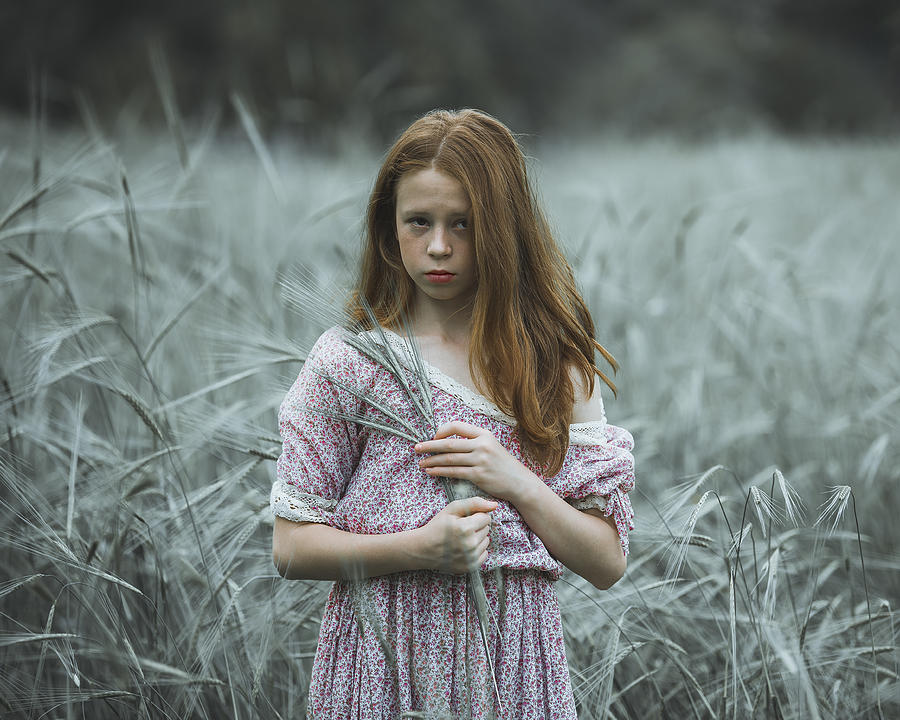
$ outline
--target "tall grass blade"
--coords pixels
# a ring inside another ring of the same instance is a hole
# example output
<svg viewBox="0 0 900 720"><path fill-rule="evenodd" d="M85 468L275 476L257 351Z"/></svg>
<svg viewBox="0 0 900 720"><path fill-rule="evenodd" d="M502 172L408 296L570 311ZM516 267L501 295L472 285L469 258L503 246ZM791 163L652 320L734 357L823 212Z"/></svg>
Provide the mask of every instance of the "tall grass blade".
<svg viewBox="0 0 900 720"><path fill-rule="evenodd" d="M162 45L158 42L152 42L149 47L149 54L151 70L157 87L167 124L175 143L178 156L182 169L188 169L190 162L183 126L177 106L174 85Z"/></svg>
<svg viewBox="0 0 900 720"><path fill-rule="evenodd" d="M251 144L259 159L266 177L279 204L285 204L283 185L271 156L262 138L250 112L241 97L236 93L231 93L231 102L246 133Z"/></svg>
<svg viewBox="0 0 900 720"><path fill-rule="evenodd" d="M214 391L219 390L256 375L263 371L267 366L303 360L294 355L287 355L283 357L272 358L268 361L218 380L192 392L163 404L158 408L158 412L163 413L204 396Z"/></svg>
<svg viewBox="0 0 900 720"><path fill-rule="evenodd" d="M871 649L874 677L875 697L877 710L880 718L884 717L881 701L881 694L879 679L879 668L876 649L870 597L869 593L868 582L862 545L862 540L856 504L856 498L851 489L850 495L853 500L853 513L856 529L856 536L862 573L869 632L870 634Z"/></svg>
<svg viewBox="0 0 900 720"><path fill-rule="evenodd" d="M73 424L75 428L75 433L72 445L71 457L68 482L68 497L66 519L66 539L71 541L72 528L75 500L75 486L79 456L79 448L82 424L84 416L83 393L79 393L78 399L73 416Z"/></svg>
<svg viewBox="0 0 900 720"><path fill-rule="evenodd" d="M669 558L664 577L665 581L672 581L679 577L686 557L689 544L702 510L713 491L706 491L700 498L678 535L672 541L668 549Z"/></svg>
<svg viewBox="0 0 900 720"><path fill-rule="evenodd" d="M729 623L731 643L731 654L730 658L731 672L731 695L730 700L732 707L732 718L738 718L738 679L739 675L737 657L736 605L735 590L734 584L735 579L733 569L729 577L729 592L728 596L729 618Z"/></svg>

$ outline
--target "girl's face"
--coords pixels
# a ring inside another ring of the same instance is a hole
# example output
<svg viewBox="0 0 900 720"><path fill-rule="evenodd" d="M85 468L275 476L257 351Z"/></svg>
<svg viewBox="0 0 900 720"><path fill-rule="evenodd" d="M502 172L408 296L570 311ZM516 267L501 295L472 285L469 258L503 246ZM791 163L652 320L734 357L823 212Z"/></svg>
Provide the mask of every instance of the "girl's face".
<svg viewBox="0 0 900 720"><path fill-rule="evenodd" d="M416 286L416 302L420 307L422 303L432 304L438 309L451 313L466 305L473 299L477 286L477 271L473 233L471 225L471 202L463 187L455 178L433 168L408 172L399 178L396 189L396 231L403 265Z"/></svg>

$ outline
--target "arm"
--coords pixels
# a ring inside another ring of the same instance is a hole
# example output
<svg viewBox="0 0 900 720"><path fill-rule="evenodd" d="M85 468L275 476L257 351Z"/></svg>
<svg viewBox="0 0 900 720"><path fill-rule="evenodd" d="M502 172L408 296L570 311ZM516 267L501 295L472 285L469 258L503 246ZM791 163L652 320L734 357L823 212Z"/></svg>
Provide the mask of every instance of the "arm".
<svg viewBox="0 0 900 720"><path fill-rule="evenodd" d="M276 516L273 537L273 561L280 574L287 579L308 579L325 580L354 579L423 568L425 564L416 530L382 535L362 535L346 532L321 523L298 523Z"/></svg>
<svg viewBox="0 0 900 720"><path fill-rule="evenodd" d="M435 453L419 462L429 474L469 480L486 492L511 503L553 556L600 589L607 589L622 577L626 564L615 523L597 510L579 511L553 492L541 479L506 451L488 430L459 422L453 422L440 427L434 440L416 445L417 453Z"/></svg>
<svg viewBox="0 0 900 720"><path fill-rule="evenodd" d="M542 541L550 553L570 569L586 579L599 589L608 589L622 577L626 568L626 562L614 520L606 517L598 510L577 510L560 497L535 475L525 468L531 479L521 478L522 487L510 500L524 520Z"/></svg>
<svg viewBox="0 0 900 720"><path fill-rule="evenodd" d="M480 566L486 558L489 539L490 513L496 506L495 502L476 497L450 503L423 527L396 533L371 535L350 533L319 523L297 523L276 516L273 538L273 560L280 574L287 579L311 579L326 580L357 579L405 571L428 569L452 573L463 573Z"/></svg>

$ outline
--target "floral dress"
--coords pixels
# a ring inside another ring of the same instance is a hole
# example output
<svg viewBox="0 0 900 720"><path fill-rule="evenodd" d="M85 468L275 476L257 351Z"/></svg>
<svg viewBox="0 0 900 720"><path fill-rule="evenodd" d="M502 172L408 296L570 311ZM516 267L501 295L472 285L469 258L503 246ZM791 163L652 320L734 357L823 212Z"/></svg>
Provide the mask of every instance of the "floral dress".
<svg viewBox="0 0 900 720"><path fill-rule="evenodd" d="M359 581L335 581L325 606L309 690L308 716L317 719L394 720L412 711L411 717L537 719L576 718L557 596L553 584L563 569L511 505L501 500L495 512L488 557L481 569L492 617L488 640L497 688L492 681L474 605L467 592L467 576L428 571L400 572ZM334 327L320 337L280 408L279 423L283 444L270 500L274 514L296 522L319 522L356 534L394 533L423 526L447 504L441 484L418 467L418 458L408 441L364 425L333 419L306 409L314 407L379 417L379 412L311 370L316 369L392 404L415 424L413 407L400 385L387 370L343 342L346 330ZM543 480L577 509L598 508L614 519L626 555L633 514L627 493L634 483L631 434L600 419L570 426L570 446L560 472ZM513 418L504 415L493 403L427 364L437 424L457 420L489 429L512 455L541 476L534 463L522 455ZM414 366L404 339L387 331L387 338L408 369Z"/></svg>

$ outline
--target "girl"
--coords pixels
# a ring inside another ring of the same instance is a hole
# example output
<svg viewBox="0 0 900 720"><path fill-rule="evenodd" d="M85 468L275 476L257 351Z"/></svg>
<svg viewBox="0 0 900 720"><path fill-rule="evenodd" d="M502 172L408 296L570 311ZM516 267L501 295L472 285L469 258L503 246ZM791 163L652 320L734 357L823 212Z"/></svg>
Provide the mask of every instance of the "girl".
<svg viewBox="0 0 900 720"><path fill-rule="evenodd" d="M529 188L524 156L507 127L481 111L432 111L412 124L389 151L371 194L360 277L348 309L365 327L367 300L401 361L414 367L409 346L396 332L407 316L426 365L438 428L433 440L414 444L363 425L332 419L307 408L330 408L343 414L379 414L339 384L364 390L411 416L413 408L393 374L344 342L347 330L334 328L321 335L279 411L283 448L271 497L275 520L273 559L282 577L335 580L322 620L309 693L310 718L395 718L416 710L428 717L486 717L519 718L575 718L575 711L554 584L564 565L603 590L623 576L633 513L626 492L633 487L632 437L626 430L607 424L595 375L613 387L594 362L596 349L615 367L612 357L594 340L593 321ZM493 618L488 639L496 688L466 586L466 572L480 567ZM483 496L447 503L438 477L470 481Z"/></svg>

